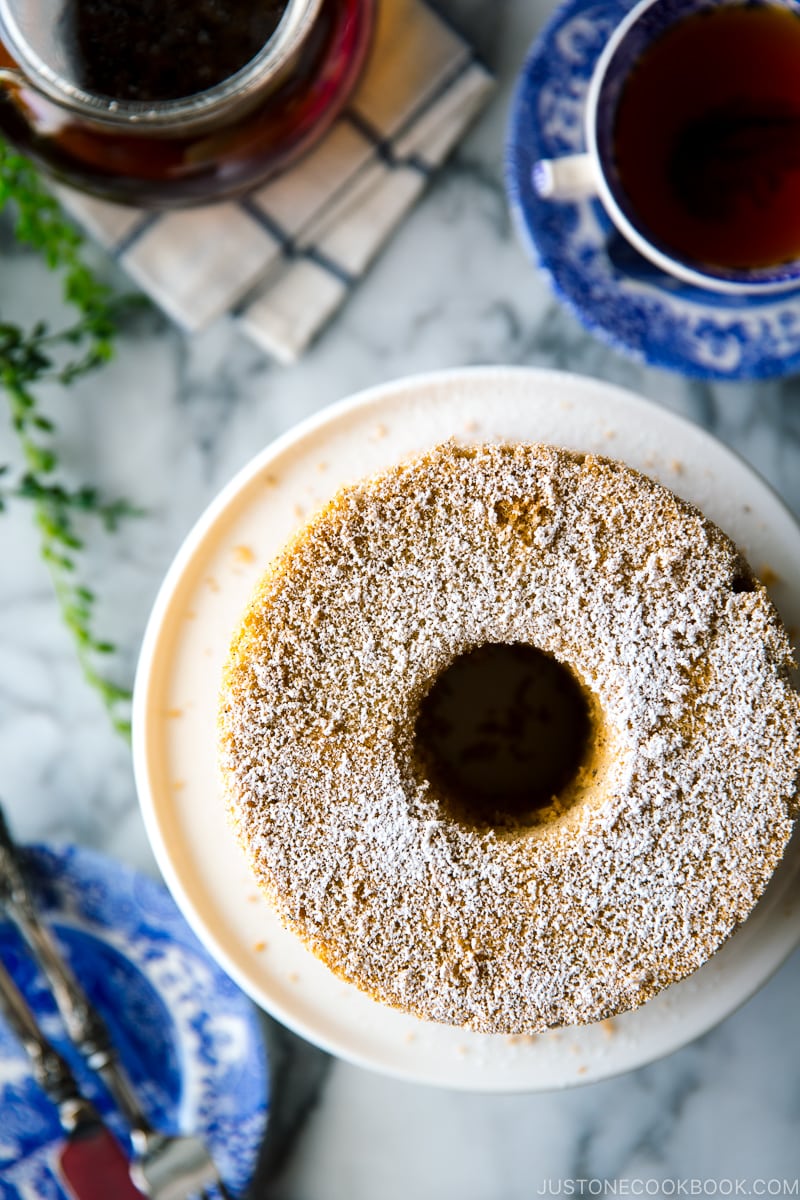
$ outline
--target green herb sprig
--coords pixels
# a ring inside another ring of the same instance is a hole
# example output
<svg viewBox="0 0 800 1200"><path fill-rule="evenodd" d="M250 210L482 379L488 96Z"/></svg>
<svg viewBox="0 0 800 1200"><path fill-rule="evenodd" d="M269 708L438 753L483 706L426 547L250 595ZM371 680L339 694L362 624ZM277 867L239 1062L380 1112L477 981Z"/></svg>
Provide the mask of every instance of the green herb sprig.
<svg viewBox="0 0 800 1200"><path fill-rule="evenodd" d="M43 558L49 568L62 618L73 637L84 676L104 702L116 730L128 735L130 689L109 679L98 663L115 651L114 645L94 634L95 593L80 581L78 567L84 543L79 526L86 517L98 519L107 530L115 530L121 520L137 511L124 500L105 501L92 486L68 487L58 477L59 464L54 423L42 410L36 388L46 381L68 386L107 363L113 355L115 334L120 319L140 298L114 294L85 261L83 239L42 184L33 165L0 139L0 212L9 207L13 212L15 238L40 253L49 268L61 277L64 301L75 312L75 320L54 331L42 320L28 329L0 320L0 385L8 400L12 428L17 436L23 466L16 474L8 464L0 466L0 512L11 498L31 503Z"/></svg>

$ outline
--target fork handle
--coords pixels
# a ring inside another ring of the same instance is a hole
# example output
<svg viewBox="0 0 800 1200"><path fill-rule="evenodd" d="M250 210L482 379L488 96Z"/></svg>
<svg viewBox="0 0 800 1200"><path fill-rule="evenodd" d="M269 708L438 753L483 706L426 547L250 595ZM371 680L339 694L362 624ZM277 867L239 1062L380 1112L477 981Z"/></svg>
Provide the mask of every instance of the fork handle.
<svg viewBox="0 0 800 1200"><path fill-rule="evenodd" d="M103 1019L94 1007L64 958L51 932L42 922L17 849L0 807L0 905L30 948L33 956L45 975L70 1039L92 1069L101 1077L133 1133L145 1137L152 1133L152 1127L141 1107L126 1073L120 1062L108 1029Z"/></svg>
<svg viewBox="0 0 800 1200"><path fill-rule="evenodd" d="M27 1003L4 964L0 961L0 1012L28 1054L36 1081L54 1104L60 1108L77 1097L78 1093L76 1081L67 1063L43 1035Z"/></svg>
<svg viewBox="0 0 800 1200"><path fill-rule="evenodd" d="M99 1127L99 1118L93 1105L81 1094L76 1080L67 1062L43 1034L30 1007L4 964L0 960L0 1012L26 1052L36 1081L57 1109L62 1128L70 1135Z"/></svg>
<svg viewBox="0 0 800 1200"><path fill-rule="evenodd" d="M102 1123L94 1106L80 1093L77 1082L68 1064L42 1033L35 1016L4 964L0 960L0 1011L26 1051L36 1081L57 1109L61 1125L68 1138L58 1155L58 1170L70 1186L70 1193L84 1200L107 1200L110 1194L117 1200L143 1200L143 1194L131 1178L130 1166L118 1142Z"/></svg>

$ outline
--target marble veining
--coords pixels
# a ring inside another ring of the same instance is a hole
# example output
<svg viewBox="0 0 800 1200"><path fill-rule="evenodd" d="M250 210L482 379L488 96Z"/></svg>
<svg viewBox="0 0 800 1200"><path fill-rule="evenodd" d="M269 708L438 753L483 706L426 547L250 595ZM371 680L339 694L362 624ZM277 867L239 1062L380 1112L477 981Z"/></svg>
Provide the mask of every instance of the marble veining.
<svg viewBox="0 0 800 1200"><path fill-rule="evenodd" d="M735 385L692 380L632 362L590 336L558 302L530 264L511 229L502 184L503 140L513 80L531 40L551 13L546 0L441 0L441 9L472 37L500 80L494 100L336 320L298 367L283 369L267 361L226 321L189 340L153 311L130 320L115 363L68 395L52 390L47 403L59 425L61 454L68 476L130 499L145 512L113 537L87 526L86 574L100 596L99 628L119 645L115 666L122 681L131 681L141 636L158 585L183 537L212 496L259 448L302 418L356 389L411 372L469 363L517 363L569 369L624 385L701 424L749 461L800 516L800 384L797 379ZM760 993L716 1030L665 1060L608 1082L550 1095L482 1097L404 1085L331 1059L265 1018L274 1069L273 1115L253 1196L281 1200L408 1200L530 1200L542 1194L582 1194L615 1181L674 1195L677 1180L795 1180L800 1172L796 1132L800 1106L800 1047L796 1019L800 956L797 952ZM100 705L81 680L69 639L59 622L27 509L18 503L0 518L0 791L19 839L69 840L101 848L133 866L156 873L137 807L128 748L110 729ZM0 313L17 319L59 311L47 274L3 234ZM15 452L8 429L0 425L0 462Z"/></svg>

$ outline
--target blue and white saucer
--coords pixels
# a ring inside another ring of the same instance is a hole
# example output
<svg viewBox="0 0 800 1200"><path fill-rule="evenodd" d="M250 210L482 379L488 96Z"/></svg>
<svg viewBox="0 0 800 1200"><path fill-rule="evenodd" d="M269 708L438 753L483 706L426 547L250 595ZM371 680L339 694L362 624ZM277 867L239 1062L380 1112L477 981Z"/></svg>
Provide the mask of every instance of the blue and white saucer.
<svg viewBox="0 0 800 1200"><path fill-rule="evenodd" d="M36 848L27 852L28 871L43 915L54 930L72 967L109 1026L120 1056L153 1123L167 1132L194 1131L205 1139L226 1183L234 1194L244 1191L253 1173L268 1114L268 1082L266 1056L254 1008L200 945L164 887L85 848ZM18 1042L0 1019L0 1199L5 1200L67 1200L55 1168L63 1137L56 1111L33 1080L28 1061ZM81 1085L124 1145L129 1144L108 1095L68 1043L45 982L12 927L0 919L0 956L27 998L46 1035L67 1058Z"/></svg>
<svg viewBox="0 0 800 1200"><path fill-rule="evenodd" d="M612 30L631 7L634 0L568 0L556 12L535 43L520 75L511 113L505 179L512 213L523 239L550 280L555 292L595 335L636 359L698 377L728 381L784 376L800 371L800 290L757 298L727 297L672 279L641 258L614 230L599 201L556 202L539 198L532 185L532 168L538 160L584 150L583 113L585 95L596 62Z"/></svg>

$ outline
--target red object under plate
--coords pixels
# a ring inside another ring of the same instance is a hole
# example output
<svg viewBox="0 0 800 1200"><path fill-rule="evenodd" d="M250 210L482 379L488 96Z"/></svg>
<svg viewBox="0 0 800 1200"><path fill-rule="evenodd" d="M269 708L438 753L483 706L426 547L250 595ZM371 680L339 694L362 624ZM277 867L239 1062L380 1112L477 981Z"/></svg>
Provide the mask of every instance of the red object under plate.
<svg viewBox="0 0 800 1200"><path fill-rule="evenodd" d="M130 1176L130 1165L120 1145L111 1133L101 1125L92 1125L78 1130L71 1136L60 1156L59 1169L64 1181L76 1200L143 1200L143 1194L135 1185Z"/></svg>

